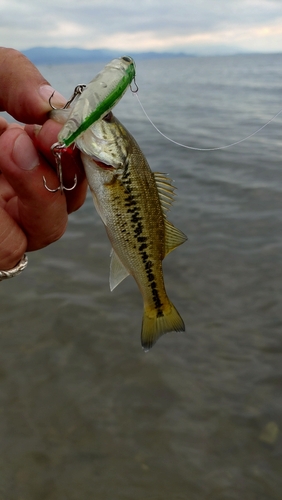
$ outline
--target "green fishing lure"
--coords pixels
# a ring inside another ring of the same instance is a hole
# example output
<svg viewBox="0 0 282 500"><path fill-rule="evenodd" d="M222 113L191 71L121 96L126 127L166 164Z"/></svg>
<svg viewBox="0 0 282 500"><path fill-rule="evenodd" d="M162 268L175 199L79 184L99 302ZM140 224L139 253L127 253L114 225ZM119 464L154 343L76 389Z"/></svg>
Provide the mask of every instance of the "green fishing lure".
<svg viewBox="0 0 282 500"><path fill-rule="evenodd" d="M58 135L58 142L67 147L74 143L76 139L92 125L96 121L103 118L120 100L135 77L135 64L133 59L127 55L113 60L105 66L103 70L88 84L77 99L73 107L65 124Z"/></svg>

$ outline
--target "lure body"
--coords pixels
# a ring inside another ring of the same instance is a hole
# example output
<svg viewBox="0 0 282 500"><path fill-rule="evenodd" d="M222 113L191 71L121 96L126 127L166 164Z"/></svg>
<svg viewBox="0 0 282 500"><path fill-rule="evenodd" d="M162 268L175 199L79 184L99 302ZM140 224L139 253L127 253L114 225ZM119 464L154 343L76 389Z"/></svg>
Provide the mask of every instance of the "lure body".
<svg viewBox="0 0 282 500"><path fill-rule="evenodd" d="M62 110L61 116L69 116L58 136L58 140L60 144L68 147L93 123L97 120L103 118L118 102L124 94L135 76L135 64L133 59L128 56L124 56L113 60L105 66L103 70L88 84L83 92L77 99L74 106L69 110ZM50 116L58 116L57 110Z"/></svg>

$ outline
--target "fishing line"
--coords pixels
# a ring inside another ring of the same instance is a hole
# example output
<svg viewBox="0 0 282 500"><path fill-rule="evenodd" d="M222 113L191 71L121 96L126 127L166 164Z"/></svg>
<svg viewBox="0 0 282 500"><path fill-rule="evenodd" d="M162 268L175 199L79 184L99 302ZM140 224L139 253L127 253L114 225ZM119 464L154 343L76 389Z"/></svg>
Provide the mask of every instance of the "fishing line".
<svg viewBox="0 0 282 500"><path fill-rule="evenodd" d="M239 144L249 139L254 136L262 130L278 117L282 113L282 109L256 131L244 138L230 144L218 147L210 148L200 148L182 144L165 135L164 133L160 131L158 127L156 126L148 115L136 91L133 95L135 96L143 112L148 120L158 133L166 139L174 144L184 148L199 151L215 151L219 150L226 149Z"/></svg>

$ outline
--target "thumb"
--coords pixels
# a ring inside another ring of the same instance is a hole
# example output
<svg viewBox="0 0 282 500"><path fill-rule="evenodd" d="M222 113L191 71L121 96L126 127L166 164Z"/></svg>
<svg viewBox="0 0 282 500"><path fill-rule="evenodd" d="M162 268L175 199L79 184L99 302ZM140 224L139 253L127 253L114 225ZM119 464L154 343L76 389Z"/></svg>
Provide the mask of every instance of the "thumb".
<svg viewBox="0 0 282 500"><path fill-rule="evenodd" d="M16 50L0 47L0 111L5 111L12 115L15 119L24 123L42 123L47 119L47 115L50 110L49 99L54 90L33 64L21 53ZM65 103L65 98L56 92L53 101L56 105Z"/></svg>

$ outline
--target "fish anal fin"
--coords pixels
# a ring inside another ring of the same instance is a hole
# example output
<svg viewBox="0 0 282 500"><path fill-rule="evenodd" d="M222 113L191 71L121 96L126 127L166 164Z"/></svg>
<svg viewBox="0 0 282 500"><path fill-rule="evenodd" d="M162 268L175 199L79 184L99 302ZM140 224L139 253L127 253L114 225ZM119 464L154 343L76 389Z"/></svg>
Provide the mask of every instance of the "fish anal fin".
<svg viewBox="0 0 282 500"><path fill-rule="evenodd" d="M185 242L187 239L186 235L166 219L165 220L165 255L166 255L176 248L178 246Z"/></svg>
<svg viewBox="0 0 282 500"><path fill-rule="evenodd" d="M110 286L110 290L113 291L129 274L129 273L122 263L114 250L113 249L111 253L110 272L110 276L109 280Z"/></svg>
<svg viewBox="0 0 282 500"><path fill-rule="evenodd" d="M172 303L168 300L168 304L161 315L158 310L150 310L148 311L145 309L143 317L141 340L142 346L147 352L163 334L174 331L178 332L185 331L185 326L183 321L180 315Z"/></svg>

